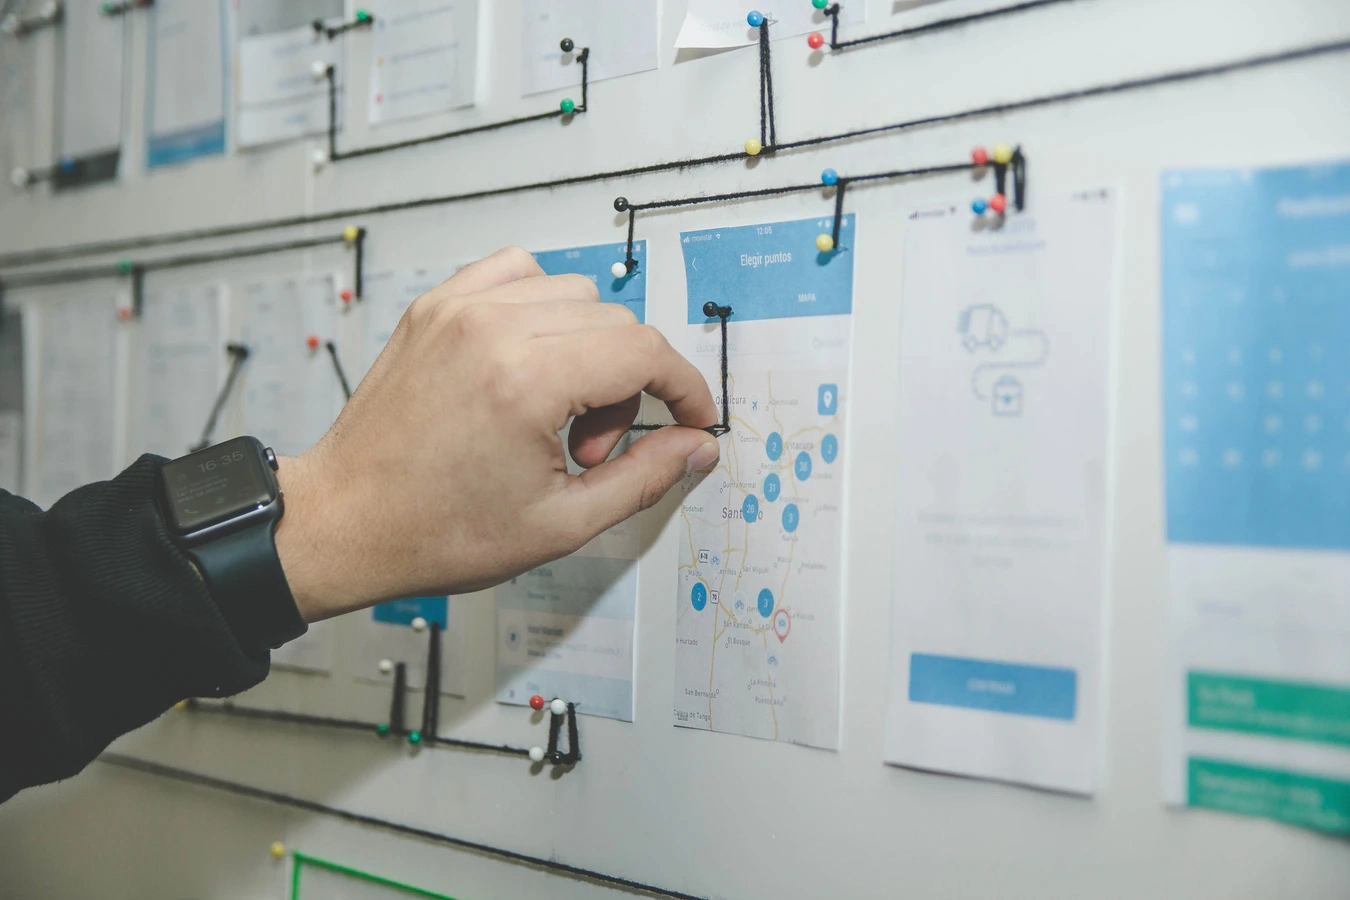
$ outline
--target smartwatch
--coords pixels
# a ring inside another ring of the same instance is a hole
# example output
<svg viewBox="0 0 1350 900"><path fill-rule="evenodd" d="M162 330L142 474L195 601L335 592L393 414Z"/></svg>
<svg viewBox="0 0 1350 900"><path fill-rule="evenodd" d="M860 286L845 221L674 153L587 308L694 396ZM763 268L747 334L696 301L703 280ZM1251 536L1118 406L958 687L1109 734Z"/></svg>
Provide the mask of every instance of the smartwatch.
<svg viewBox="0 0 1350 900"><path fill-rule="evenodd" d="M166 524L175 541L196 563L212 597L239 640L260 650L277 647L304 634L307 627L296 606L276 549L274 531L284 512L284 502L275 473L279 465L273 451L254 437L238 437L166 463L161 470L161 495Z"/></svg>

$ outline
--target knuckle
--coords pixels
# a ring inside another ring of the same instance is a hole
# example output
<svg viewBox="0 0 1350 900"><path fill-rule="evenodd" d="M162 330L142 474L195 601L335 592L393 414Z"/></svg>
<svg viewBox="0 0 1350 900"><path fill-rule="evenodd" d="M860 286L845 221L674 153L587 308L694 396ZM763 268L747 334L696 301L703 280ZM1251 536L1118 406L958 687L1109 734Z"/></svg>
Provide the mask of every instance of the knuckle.
<svg viewBox="0 0 1350 900"><path fill-rule="evenodd" d="M540 271L537 263L531 253L519 245L512 245L499 250L492 258L497 260L501 266L510 272L520 275L531 274Z"/></svg>
<svg viewBox="0 0 1350 900"><path fill-rule="evenodd" d="M645 354L654 357L664 354L669 347L667 340L658 329L650 325L639 325L636 334L636 342L640 350Z"/></svg>

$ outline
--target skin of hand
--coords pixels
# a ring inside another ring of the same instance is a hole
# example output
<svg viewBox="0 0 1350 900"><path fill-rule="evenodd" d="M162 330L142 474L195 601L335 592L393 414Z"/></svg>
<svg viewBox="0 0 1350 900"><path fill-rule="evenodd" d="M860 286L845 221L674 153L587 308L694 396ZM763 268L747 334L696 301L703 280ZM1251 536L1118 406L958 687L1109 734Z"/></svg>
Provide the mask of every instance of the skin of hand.
<svg viewBox="0 0 1350 900"><path fill-rule="evenodd" d="M510 247L469 266L415 301L328 434L306 454L281 460L278 475L286 507L276 531L277 550L300 612L311 622L392 599L465 592L489 587L575 550L607 528L656 503L685 475L716 462L719 443L703 429L717 422L717 410L704 377L657 332L619 304L601 304L596 286L582 275L546 276L528 252ZM665 402L678 424L648 433L611 461L605 460L635 420L643 391ZM569 475L559 431L572 419L568 446L583 475Z"/></svg>

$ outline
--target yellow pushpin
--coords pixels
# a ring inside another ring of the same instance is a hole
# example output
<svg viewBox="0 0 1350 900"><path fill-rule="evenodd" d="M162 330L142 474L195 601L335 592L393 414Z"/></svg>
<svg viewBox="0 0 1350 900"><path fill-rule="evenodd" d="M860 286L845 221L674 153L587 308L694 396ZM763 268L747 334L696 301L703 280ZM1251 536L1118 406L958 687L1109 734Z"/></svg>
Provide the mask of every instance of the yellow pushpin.
<svg viewBox="0 0 1350 900"><path fill-rule="evenodd" d="M271 844L270 848L270 852L273 857L277 859L283 858L286 854L286 847L284 843L280 841L276 841Z"/></svg>
<svg viewBox="0 0 1350 900"><path fill-rule="evenodd" d="M359 238L360 229L355 226L347 226L343 231L342 235L344 240L348 243L353 243Z"/></svg>
<svg viewBox="0 0 1350 900"><path fill-rule="evenodd" d="M997 164L1007 164L1011 161L1013 154L1013 150L1007 143L996 143L992 150L992 159Z"/></svg>
<svg viewBox="0 0 1350 900"><path fill-rule="evenodd" d="M181 700L174 704L173 709L180 711L186 710L188 707L188 702L185 698L185 700Z"/></svg>
<svg viewBox="0 0 1350 900"><path fill-rule="evenodd" d="M744 147L746 154L752 156L756 156L762 151L763 146L760 140L752 138L745 142Z"/></svg>
<svg viewBox="0 0 1350 900"><path fill-rule="evenodd" d="M834 249L835 244L831 235L822 233L817 237L815 242L816 246L820 252L829 252Z"/></svg>

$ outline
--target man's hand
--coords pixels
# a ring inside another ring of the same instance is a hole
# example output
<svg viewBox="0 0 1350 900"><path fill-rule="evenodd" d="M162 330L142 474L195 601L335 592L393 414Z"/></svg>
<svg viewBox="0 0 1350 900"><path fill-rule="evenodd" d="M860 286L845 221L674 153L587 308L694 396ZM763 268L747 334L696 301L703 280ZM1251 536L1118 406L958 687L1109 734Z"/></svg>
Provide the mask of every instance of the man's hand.
<svg viewBox="0 0 1350 900"><path fill-rule="evenodd" d="M313 621L395 598L462 592L488 587L577 549L599 532L654 504L686 474L717 459L718 442L703 430L717 422L716 408L702 375L653 328L641 325L623 305L600 303L596 286L581 275L546 276L527 251L510 247L468 267L412 304L382 353L324 440L299 458L282 460L279 475L287 509L277 529L278 551L302 616ZM604 461L633 422L642 391L665 402L679 425L648 433L613 461ZM574 417L569 442L574 460L589 471L569 476L559 432Z"/></svg>

